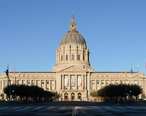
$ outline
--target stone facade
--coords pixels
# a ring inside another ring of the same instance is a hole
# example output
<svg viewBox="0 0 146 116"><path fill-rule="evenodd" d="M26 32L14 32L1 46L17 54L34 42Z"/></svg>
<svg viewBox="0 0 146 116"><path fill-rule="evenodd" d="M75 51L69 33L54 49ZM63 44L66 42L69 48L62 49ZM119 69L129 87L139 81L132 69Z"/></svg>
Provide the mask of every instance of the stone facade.
<svg viewBox="0 0 146 116"><path fill-rule="evenodd" d="M87 49L87 47L86 42L84 38L77 30L76 24L74 18L74 14L73 14L68 33L63 36L60 43L59 47L56 50L56 64L57 65L52 68L52 72L15 72L15 76L13 72L9 73L9 77L11 81L11 84L17 84L15 85L24 84L29 86L32 85L36 85L42 88L47 91L57 91L60 96L59 101L66 99L77 101L81 100L88 101L86 100L90 100L94 99L90 96L90 92L99 90L101 88L107 85L112 84L121 84L119 83L128 84L136 84L140 85L143 89L143 94L146 94L146 82L145 77L143 73L132 73L134 74L128 73L125 77L125 72L94 72L94 68L90 66L90 49ZM0 78L0 93L3 93L3 89L7 86L8 81L4 72Z"/></svg>

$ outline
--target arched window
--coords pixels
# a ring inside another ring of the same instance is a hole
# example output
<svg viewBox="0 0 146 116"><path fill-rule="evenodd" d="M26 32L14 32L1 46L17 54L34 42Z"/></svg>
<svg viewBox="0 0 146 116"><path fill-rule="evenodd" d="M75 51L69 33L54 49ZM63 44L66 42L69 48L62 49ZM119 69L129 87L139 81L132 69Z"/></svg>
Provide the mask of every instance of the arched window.
<svg viewBox="0 0 146 116"><path fill-rule="evenodd" d="M60 52L59 54L59 62L60 60Z"/></svg>
<svg viewBox="0 0 146 116"><path fill-rule="evenodd" d="M82 100L80 99L82 99L81 93L78 93L78 99Z"/></svg>
<svg viewBox="0 0 146 116"><path fill-rule="evenodd" d="M61 61L63 61L63 55L61 55Z"/></svg>
<svg viewBox="0 0 146 116"><path fill-rule="evenodd" d="M80 60L80 55L78 55L78 60Z"/></svg>
<svg viewBox="0 0 146 116"><path fill-rule="evenodd" d="M74 55L72 55L72 60L74 60Z"/></svg>
<svg viewBox="0 0 146 116"><path fill-rule="evenodd" d="M66 60L68 60L68 55L66 55Z"/></svg>
<svg viewBox="0 0 146 116"><path fill-rule="evenodd" d="M68 93L65 93L64 95L64 99L68 99Z"/></svg>
<svg viewBox="0 0 146 116"><path fill-rule="evenodd" d="M86 61L86 53L84 53L83 58L84 61Z"/></svg>
<svg viewBox="0 0 146 116"><path fill-rule="evenodd" d="M73 92L71 95L71 100L74 100L75 98L75 94Z"/></svg>

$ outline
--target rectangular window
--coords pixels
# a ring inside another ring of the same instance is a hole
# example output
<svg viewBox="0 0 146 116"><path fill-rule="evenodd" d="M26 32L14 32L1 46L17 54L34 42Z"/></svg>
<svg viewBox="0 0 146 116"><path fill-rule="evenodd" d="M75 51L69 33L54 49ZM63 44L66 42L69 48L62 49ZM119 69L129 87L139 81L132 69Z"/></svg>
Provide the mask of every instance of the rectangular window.
<svg viewBox="0 0 146 116"><path fill-rule="evenodd" d="M16 84L19 85L19 81L18 79Z"/></svg>
<svg viewBox="0 0 146 116"><path fill-rule="evenodd" d="M41 83L44 84L44 82Z"/></svg>
<svg viewBox="0 0 146 116"><path fill-rule="evenodd" d="M60 60L60 53L59 55L59 62Z"/></svg>
<svg viewBox="0 0 146 116"><path fill-rule="evenodd" d="M63 59L63 55L61 55L61 62Z"/></svg>
<svg viewBox="0 0 146 116"><path fill-rule="evenodd" d="M74 60L74 55L72 55L72 60Z"/></svg>
<svg viewBox="0 0 146 116"><path fill-rule="evenodd" d="M68 55L66 55L66 60L68 60Z"/></svg>
<svg viewBox="0 0 146 116"><path fill-rule="evenodd" d="M30 84L29 80L27 84Z"/></svg>
<svg viewBox="0 0 146 116"><path fill-rule="evenodd" d="M49 84L49 81L47 81L47 84Z"/></svg>
<svg viewBox="0 0 146 116"><path fill-rule="evenodd" d="M85 51L83 54L83 61L85 61Z"/></svg>
<svg viewBox="0 0 146 116"><path fill-rule="evenodd" d="M80 55L78 55L78 60L80 60Z"/></svg>

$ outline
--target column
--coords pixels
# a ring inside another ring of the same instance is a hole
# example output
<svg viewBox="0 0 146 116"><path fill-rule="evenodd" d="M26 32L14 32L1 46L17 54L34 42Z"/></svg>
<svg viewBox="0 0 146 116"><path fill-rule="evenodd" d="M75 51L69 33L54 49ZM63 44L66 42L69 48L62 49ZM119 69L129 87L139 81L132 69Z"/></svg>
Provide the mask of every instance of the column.
<svg viewBox="0 0 146 116"><path fill-rule="evenodd" d="M76 46L76 56L74 57L76 57L75 61L79 60L78 59L78 50Z"/></svg>
<svg viewBox="0 0 146 116"><path fill-rule="evenodd" d="M141 87L144 88L144 79L142 79L141 82Z"/></svg>
<svg viewBox="0 0 146 116"><path fill-rule="evenodd" d="M99 89L103 88L102 87L102 82L103 81L99 80L99 86L100 88Z"/></svg>
<svg viewBox="0 0 146 116"><path fill-rule="evenodd" d="M62 88L64 91L64 75L62 75Z"/></svg>
<svg viewBox="0 0 146 116"><path fill-rule="evenodd" d="M82 91L84 88L84 79L82 74Z"/></svg>
<svg viewBox="0 0 146 116"><path fill-rule="evenodd" d="M96 89L97 91L97 80L95 80Z"/></svg>
<svg viewBox="0 0 146 116"><path fill-rule="evenodd" d="M88 63L88 51L86 49L86 60Z"/></svg>
<svg viewBox="0 0 146 116"><path fill-rule="evenodd" d="M62 74L61 76L61 80L60 83L61 81L60 87L61 85L61 91L62 89Z"/></svg>
<svg viewBox="0 0 146 116"><path fill-rule="evenodd" d="M96 92L96 79L94 82L94 89Z"/></svg>
<svg viewBox="0 0 146 116"><path fill-rule="evenodd" d="M130 85L131 85L131 80L130 79L128 80Z"/></svg>
<svg viewBox="0 0 146 116"><path fill-rule="evenodd" d="M64 100L64 91L62 94L62 100Z"/></svg>
<svg viewBox="0 0 146 116"><path fill-rule="evenodd" d="M75 93L75 98L77 101L78 97L78 93Z"/></svg>
<svg viewBox="0 0 146 116"><path fill-rule="evenodd" d="M33 80L35 81L35 86L37 86L37 80Z"/></svg>
<svg viewBox="0 0 146 116"><path fill-rule="evenodd" d="M71 75L69 75L69 89L71 89Z"/></svg>
<svg viewBox="0 0 146 116"><path fill-rule="evenodd" d="M87 73L88 77L87 75L87 84L88 92L90 89L90 82L91 84L89 77L89 73Z"/></svg>
<svg viewBox="0 0 146 116"><path fill-rule="evenodd" d="M91 87L95 85L92 85L92 81L94 80L89 80L90 82L90 89L91 91L93 87Z"/></svg>
<svg viewBox="0 0 146 116"><path fill-rule="evenodd" d="M34 85L33 84L32 80L30 78L30 86Z"/></svg>
<svg viewBox="0 0 146 116"><path fill-rule="evenodd" d="M50 90L52 90L51 85L51 80L49 80L50 86Z"/></svg>
<svg viewBox="0 0 146 116"><path fill-rule="evenodd" d="M90 65L90 49L89 47L88 56L88 61Z"/></svg>
<svg viewBox="0 0 146 116"><path fill-rule="evenodd" d="M23 80L22 78L21 83L23 86Z"/></svg>
<svg viewBox="0 0 146 116"><path fill-rule="evenodd" d="M139 77L138 80L138 85L140 85L139 82Z"/></svg>
<svg viewBox="0 0 146 116"><path fill-rule="evenodd" d="M104 86L108 85L107 84L106 80L103 82L105 83Z"/></svg>
<svg viewBox="0 0 146 116"><path fill-rule="evenodd" d="M71 47L70 45L69 52L69 59L67 60L71 61Z"/></svg>
<svg viewBox="0 0 146 116"><path fill-rule="evenodd" d="M87 89L87 78L85 73L85 89Z"/></svg>
<svg viewBox="0 0 146 116"><path fill-rule="evenodd" d="M68 92L68 98L70 102L71 100L71 92Z"/></svg>
<svg viewBox="0 0 146 116"><path fill-rule="evenodd" d="M40 80L40 86L42 89L42 80Z"/></svg>
<svg viewBox="0 0 146 116"><path fill-rule="evenodd" d="M78 83L78 79L77 75L75 75L76 77L76 82L75 89L77 90L78 89L77 85Z"/></svg>
<svg viewBox="0 0 146 116"><path fill-rule="evenodd" d="M47 84L45 79L44 82L44 90L47 90Z"/></svg>
<svg viewBox="0 0 146 116"><path fill-rule="evenodd" d="M63 61L65 61L65 47L63 47Z"/></svg>
<svg viewBox="0 0 146 116"><path fill-rule="evenodd" d="M55 82L54 81L55 85L55 91L57 87L56 83L56 80L54 80Z"/></svg>
<svg viewBox="0 0 146 116"><path fill-rule="evenodd" d="M4 80L2 80L2 91L4 87Z"/></svg>

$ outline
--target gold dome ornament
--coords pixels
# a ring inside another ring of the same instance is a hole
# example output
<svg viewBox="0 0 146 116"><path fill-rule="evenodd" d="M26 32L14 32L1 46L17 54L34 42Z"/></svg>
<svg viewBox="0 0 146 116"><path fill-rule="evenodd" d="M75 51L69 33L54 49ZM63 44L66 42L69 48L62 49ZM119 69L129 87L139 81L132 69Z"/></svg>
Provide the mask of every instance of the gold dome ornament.
<svg viewBox="0 0 146 116"><path fill-rule="evenodd" d="M77 31L77 29L74 17L74 12L72 12L72 17L70 25L69 31Z"/></svg>

